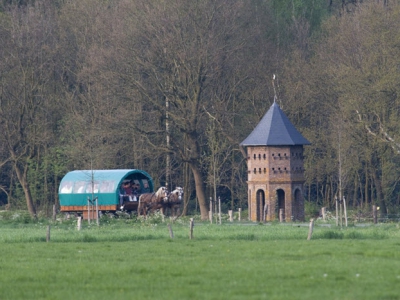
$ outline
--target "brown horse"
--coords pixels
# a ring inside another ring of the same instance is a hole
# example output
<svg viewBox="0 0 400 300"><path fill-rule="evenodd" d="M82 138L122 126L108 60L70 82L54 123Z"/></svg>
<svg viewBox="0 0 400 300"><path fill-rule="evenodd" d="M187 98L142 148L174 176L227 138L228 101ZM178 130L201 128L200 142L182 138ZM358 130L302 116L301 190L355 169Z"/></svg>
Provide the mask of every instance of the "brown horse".
<svg viewBox="0 0 400 300"><path fill-rule="evenodd" d="M176 189L169 194L167 200L165 204L165 209L169 208L171 212L171 216L173 217L177 217L179 213L180 208L183 198L183 188L181 187L176 187Z"/></svg>
<svg viewBox="0 0 400 300"><path fill-rule="evenodd" d="M137 211L139 217L142 209L145 217L147 214L147 210L150 209L154 211L157 209L161 209L163 210L167 197L167 191L165 187L161 187L154 193L145 193L140 195L139 200Z"/></svg>

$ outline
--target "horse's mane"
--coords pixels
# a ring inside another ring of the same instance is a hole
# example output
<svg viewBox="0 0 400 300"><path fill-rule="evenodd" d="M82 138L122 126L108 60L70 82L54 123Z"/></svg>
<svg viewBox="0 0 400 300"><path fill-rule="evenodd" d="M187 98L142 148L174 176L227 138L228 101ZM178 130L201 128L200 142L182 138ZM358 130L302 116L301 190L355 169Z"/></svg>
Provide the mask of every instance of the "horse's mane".
<svg viewBox="0 0 400 300"><path fill-rule="evenodd" d="M163 195L161 195L162 191L164 190L165 192L165 187L160 187L155 194L157 197L163 197Z"/></svg>
<svg viewBox="0 0 400 300"><path fill-rule="evenodd" d="M176 187L175 190L174 190L170 193L176 193L180 192L183 193L183 188L181 187Z"/></svg>

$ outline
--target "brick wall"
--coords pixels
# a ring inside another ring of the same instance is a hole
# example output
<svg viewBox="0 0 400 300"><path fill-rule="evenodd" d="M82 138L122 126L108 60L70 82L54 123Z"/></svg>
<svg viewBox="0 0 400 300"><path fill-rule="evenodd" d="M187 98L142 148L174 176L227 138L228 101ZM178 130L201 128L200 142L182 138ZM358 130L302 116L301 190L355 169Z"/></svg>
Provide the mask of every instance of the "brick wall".
<svg viewBox="0 0 400 300"><path fill-rule="evenodd" d="M267 217L267 221L271 221L278 217L277 213L279 209L276 197L278 190L282 190L284 194L284 204L285 220L288 221L304 218L304 202L302 198L303 192L304 177L303 154L303 146L290 146L274 147L259 146L255 147L247 147L247 151L249 202L249 213L251 221L259 221L262 203L267 204L268 208ZM260 205L260 198L257 204L257 192L262 190L265 197ZM297 197L295 202L295 192Z"/></svg>

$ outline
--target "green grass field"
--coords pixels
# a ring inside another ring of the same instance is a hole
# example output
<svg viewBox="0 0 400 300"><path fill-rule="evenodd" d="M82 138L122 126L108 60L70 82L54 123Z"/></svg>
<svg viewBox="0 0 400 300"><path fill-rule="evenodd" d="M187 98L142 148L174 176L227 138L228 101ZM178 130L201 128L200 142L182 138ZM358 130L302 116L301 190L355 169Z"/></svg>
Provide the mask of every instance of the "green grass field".
<svg viewBox="0 0 400 300"><path fill-rule="evenodd" d="M34 223L0 222L0 242L1 246L0 267L0 299L213 299L400 299L400 230L398 224L385 224L345 228L327 227L317 223L311 241L307 241L308 227L303 224L272 224L262 225L243 223L212 225L196 221L193 233L195 239L189 240L189 223L182 220L173 224L174 239L170 238L166 223L151 224L129 220L111 220L98 226L84 222L82 230L78 231L74 221L51 224L50 242L46 242L47 223Z"/></svg>

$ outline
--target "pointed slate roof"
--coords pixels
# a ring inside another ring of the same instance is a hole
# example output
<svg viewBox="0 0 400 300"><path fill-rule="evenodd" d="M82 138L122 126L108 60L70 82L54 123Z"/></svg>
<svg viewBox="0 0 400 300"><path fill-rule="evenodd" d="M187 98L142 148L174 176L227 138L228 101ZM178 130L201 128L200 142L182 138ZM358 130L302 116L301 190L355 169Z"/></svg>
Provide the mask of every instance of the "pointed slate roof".
<svg viewBox="0 0 400 300"><path fill-rule="evenodd" d="M312 144L300 134L287 117L275 101L252 132L240 145L243 146L264 146L309 145Z"/></svg>

